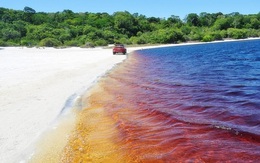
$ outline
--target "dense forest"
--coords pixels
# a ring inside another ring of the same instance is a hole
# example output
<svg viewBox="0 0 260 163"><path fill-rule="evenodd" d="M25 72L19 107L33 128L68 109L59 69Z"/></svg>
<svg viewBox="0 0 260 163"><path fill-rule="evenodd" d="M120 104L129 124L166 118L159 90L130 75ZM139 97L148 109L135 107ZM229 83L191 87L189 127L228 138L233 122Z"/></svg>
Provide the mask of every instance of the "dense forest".
<svg viewBox="0 0 260 163"><path fill-rule="evenodd" d="M216 13L209 13L203 12L199 14L191 13L186 16L183 21L177 16L173 15L168 18L147 17L137 13L132 14L126 11L115 12L111 15L107 13L75 13L70 10L65 10L61 12L52 13L38 12L28 6L22 10L16 10L4 8L0 8L0 46L82 46L103 46L116 43L129 44L158 44L177 43L191 41L205 41L205 42L229 38L238 39L250 37L260 37L260 12L255 14L243 15L237 12L226 14L220 12Z"/></svg>

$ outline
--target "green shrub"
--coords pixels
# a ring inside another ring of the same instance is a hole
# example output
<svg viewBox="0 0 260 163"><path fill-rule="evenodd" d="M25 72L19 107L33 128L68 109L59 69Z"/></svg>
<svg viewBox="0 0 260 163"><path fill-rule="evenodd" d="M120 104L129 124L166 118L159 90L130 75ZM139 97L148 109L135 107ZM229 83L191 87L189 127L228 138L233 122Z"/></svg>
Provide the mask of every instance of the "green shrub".
<svg viewBox="0 0 260 163"><path fill-rule="evenodd" d="M134 36L129 39L129 40L131 43L132 44L146 44L146 41L144 37L142 36L138 37Z"/></svg>
<svg viewBox="0 0 260 163"><path fill-rule="evenodd" d="M67 33L63 34L62 33L59 37L59 40L62 42L66 41L71 39L71 35Z"/></svg>
<svg viewBox="0 0 260 163"><path fill-rule="evenodd" d="M32 40L22 39L20 42L21 45L24 46L31 47L36 45L37 43L36 42Z"/></svg>
<svg viewBox="0 0 260 163"><path fill-rule="evenodd" d="M66 46L76 46L76 47L81 45L81 42L80 42L76 40L69 40L71 41L67 41L63 44Z"/></svg>
<svg viewBox="0 0 260 163"><path fill-rule="evenodd" d="M8 41L6 42L6 46L19 46L20 44L16 42Z"/></svg>
<svg viewBox="0 0 260 163"><path fill-rule="evenodd" d="M52 47L56 47L61 45L61 42L56 39L52 38L47 38L43 39L40 41L39 46Z"/></svg>
<svg viewBox="0 0 260 163"><path fill-rule="evenodd" d="M213 36L209 35L205 35L202 40L204 42L210 42L214 40Z"/></svg>
<svg viewBox="0 0 260 163"><path fill-rule="evenodd" d="M240 39L248 37L247 36L247 34L245 30L241 29L229 28L227 31L227 32L229 36L230 37L234 39Z"/></svg>
<svg viewBox="0 0 260 163"><path fill-rule="evenodd" d="M108 44L106 40L102 39L98 39L100 40L95 41L95 45L98 46L107 46L107 44Z"/></svg>
<svg viewBox="0 0 260 163"><path fill-rule="evenodd" d="M84 46L81 47L86 48L94 48L95 47L94 43L90 42L86 42Z"/></svg>
<svg viewBox="0 0 260 163"><path fill-rule="evenodd" d="M258 31L254 29L251 29L247 31L248 38L249 37L259 37L260 35L260 31Z"/></svg>
<svg viewBox="0 0 260 163"><path fill-rule="evenodd" d="M220 34L222 38L227 38L228 36L228 34L226 30L222 30L221 29Z"/></svg>
<svg viewBox="0 0 260 163"><path fill-rule="evenodd" d="M7 43L5 41L1 40L0 41L0 46L7 46Z"/></svg>
<svg viewBox="0 0 260 163"><path fill-rule="evenodd" d="M215 32L211 35L213 36L213 40L222 40L223 38L221 34L219 33L221 32Z"/></svg>
<svg viewBox="0 0 260 163"><path fill-rule="evenodd" d="M115 43L127 44L131 44L131 41L129 39L122 37L124 38L120 38L116 40L115 39Z"/></svg>
<svg viewBox="0 0 260 163"><path fill-rule="evenodd" d="M197 40L198 41L203 39L202 34L194 33L196 34L190 35L190 40L195 41Z"/></svg>

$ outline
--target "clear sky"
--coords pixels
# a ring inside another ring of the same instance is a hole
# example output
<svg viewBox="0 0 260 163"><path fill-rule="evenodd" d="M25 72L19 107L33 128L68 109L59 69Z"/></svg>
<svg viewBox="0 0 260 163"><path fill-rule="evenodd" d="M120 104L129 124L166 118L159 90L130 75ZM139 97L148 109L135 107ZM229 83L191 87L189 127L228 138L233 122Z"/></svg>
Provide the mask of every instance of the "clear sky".
<svg viewBox="0 0 260 163"><path fill-rule="evenodd" d="M65 9L69 9L75 12L91 12L95 13L100 12L106 12L112 14L117 11L128 11L132 14L137 13L150 17L155 16L153 17L167 18L172 15L179 16L182 20L186 15L190 13L196 13L198 14L202 12L214 13L219 12L226 14L234 12L238 12L242 14L256 14L260 12L260 0L0 0L0 7L19 10L23 10L24 7L27 6L32 8L38 12L55 12L62 11Z"/></svg>

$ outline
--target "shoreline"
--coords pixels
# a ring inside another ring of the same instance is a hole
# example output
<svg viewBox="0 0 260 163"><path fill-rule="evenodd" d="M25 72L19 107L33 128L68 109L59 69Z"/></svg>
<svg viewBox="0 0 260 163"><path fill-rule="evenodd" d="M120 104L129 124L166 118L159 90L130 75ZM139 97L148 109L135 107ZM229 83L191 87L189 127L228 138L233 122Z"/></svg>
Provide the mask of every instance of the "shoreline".
<svg viewBox="0 0 260 163"><path fill-rule="evenodd" d="M130 53L136 50L146 49L164 47L177 46L181 46L190 45L215 43L228 42L244 41L255 40L259 40L260 38L260 37L247 37L249 38L238 39L226 38L222 40L217 40L208 42L196 41L191 41L178 43L162 44L146 44L132 45L126 46L128 53ZM95 49L101 49L105 50L110 49L111 51L112 47L110 46L104 46L91 48L73 47L56 47L58 48L52 47L34 47L16 46L12 46L6 47L0 46L0 50L2 50L5 48L10 48L33 49L54 49L58 50L73 49L84 49L88 50ZM130 48L130 52L129 50Z"/></svg>
<svg viewBox="0 0 260 163"><path fill-rule="evenodd" d="M43 49L31 48L7 47L0 50L0 68L1 72L0 77L0 120L1 124L0 141L1 146L0 153L0 162L11 162L18 157L32 144L38 139L40 135L53 125L64 107L69 107L70 103L65 104L71 98L74 100L72 96L86 90L94 84L99 77L103 75L117 64L123 61L127 57L123 55L112 56L112 51L100 48L92 49L82 49L78 48L62 49L47 48Z"/></svg>
<svg viewBox="0 0 260 163"><path fill-rule="evenodd" d="M256 40L260 40L260 37L249 37L251 38L239 39L227 39L214 41L208 42L201 42L197 41L193 42L187 42L176 44L170 44L154 45L149 46L151 45L141 46L137 46L134 48L141 48L136 50L145 49L155 48L166 47L182 46L193 45L208 44L219 43L230 42L245 41Z"/></svg>
<svg viewBox="0 0 260 163"><path fill-rule="evenodd" d="M49 128L55 126L56 121L60 114L68 108L72 107L77 101L77 97L88 90L101 77L118 64L124 61L128 57L125 55L112 55L112 49L92 48L94 49L77 48L75 47L62 49L48 48L4 47L0 47L0 68L1 72L0 77L0 118L1 122L0 143L2 148L0 150L0 162L8 162L16 157L18 157L30 146ZM157 45L134 47L127 47L128 54L136 50L189 45L238 41L255 40L260 38L248 38L250 39L231 40L208 42L200 42L175 44Z"/></svg>

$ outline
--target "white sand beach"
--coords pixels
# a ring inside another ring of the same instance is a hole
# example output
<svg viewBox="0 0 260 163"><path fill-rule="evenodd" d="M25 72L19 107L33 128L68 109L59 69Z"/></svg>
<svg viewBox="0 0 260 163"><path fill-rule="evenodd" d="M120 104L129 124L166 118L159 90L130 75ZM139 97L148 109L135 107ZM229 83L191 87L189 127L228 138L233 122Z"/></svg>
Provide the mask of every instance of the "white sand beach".
<svg viewBox="0 0 260 163"><path fill-rule="evenodd" d="M99 77L103 75L114 66L126 59L126 55L112 55L112 49L95 48L91 49L77 48L56 49L52 48L33 48L11 47L2 47L0 50L0 135L0 162L10 162L23 153L25 149L29 147L48 127L54 123L65 105L66 101L76 94L79 94L88 89ZM159 46L147 47L127 48L129 53L135 50L157 47ZM159 47L172 46L176 46L194 44L198 43L190 43L188 44L172 44Z"/></svg>
<svg viewBox="0 0 260 163"><path fill-rule="evenodd" d="M125 55L112 55L112 49L107 49L95 48L91 49L73 48L62 49L46 48L42 49L32 48L10 47L0 49L0 129L0 162L9 162L19 155L50 125L54 122L64 106L66 101L74 94L87 89L92 83L96 81L98 77L104 74L116 64L123 61L126 57Z"/></svg>

